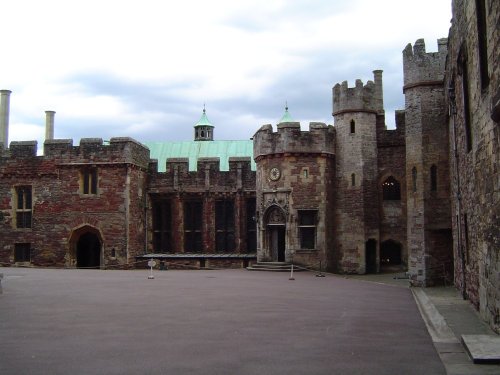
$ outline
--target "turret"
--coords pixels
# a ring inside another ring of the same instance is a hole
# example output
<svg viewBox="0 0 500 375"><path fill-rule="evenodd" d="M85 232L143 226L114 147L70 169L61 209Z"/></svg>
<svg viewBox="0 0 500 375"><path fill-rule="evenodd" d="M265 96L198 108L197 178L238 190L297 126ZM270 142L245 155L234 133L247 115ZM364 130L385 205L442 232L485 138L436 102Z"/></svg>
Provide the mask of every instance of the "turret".
<svg viewBox="0 0 500 375"><path fill-rule="evenodd" d="M365 86L361 80L356 80L355 86L350 88L345 80L342 84L336 84L333 89L333 115L335 120L336 138L336 158L337 170L336 177L337 205L335 214L338 225L336 229L336 256L337 268L339 272L354 273L375 272L378 265L372 261L369 265L368 259L378 259L378 249L371 244L379 244L378 215L377 175L378 171L377 152L377 119L384 116L382 84L382 70L374 70L374 81L368 81Z"/></svg>
<svg viewBox="0 0 500 375"><path fill-rule="evenodd" d="M446 117L447 112L444 100L444 78L447 47L447 39L438 39L438 52L426 53L424 39L418 39L414 45L408 44L403 51L405 110L406 176L408 260L411 283L418 286L431 286L437 281L436 272L441 272L451 259L446 259L451 252L450 246L453 240L449 236L451 225L449 199L448 131Z"/></svg>
<svg viewBox="0 0 500 375"><path fill-rule="evenodd" d="M335 147L333 127L323 123L311 122L308 131L302 131L299 122L294 121L287 108L276 127L278 131L274 132L271 124L262 126L253 137L257 177L256 193L257 199L257 261L291 261L316 269L328 267L332 233L325 230L333 227L332 214L334 162Z"/></svg>

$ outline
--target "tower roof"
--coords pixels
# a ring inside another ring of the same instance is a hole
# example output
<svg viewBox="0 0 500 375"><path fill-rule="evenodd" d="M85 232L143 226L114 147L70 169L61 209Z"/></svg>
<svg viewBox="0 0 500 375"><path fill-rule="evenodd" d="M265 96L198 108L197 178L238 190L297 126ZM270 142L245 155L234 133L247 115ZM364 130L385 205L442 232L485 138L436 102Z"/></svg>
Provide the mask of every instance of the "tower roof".
<svg viewBox="0 0 500 375"><path fill-rule="evenodd" d="M209 126L213 127L213 125L209 120L206 114L206 111L204 107L202 115L200 119L196 124L195 127L202 126Z"/></svg>
<svg viewBox="0 0 500 375"><path fill-rule="evenodd" d="M281 118L278 123L290 122L294 122L294 121L289 112L288 113L288 108L287 103L285 107L285 112Z"/></svg>

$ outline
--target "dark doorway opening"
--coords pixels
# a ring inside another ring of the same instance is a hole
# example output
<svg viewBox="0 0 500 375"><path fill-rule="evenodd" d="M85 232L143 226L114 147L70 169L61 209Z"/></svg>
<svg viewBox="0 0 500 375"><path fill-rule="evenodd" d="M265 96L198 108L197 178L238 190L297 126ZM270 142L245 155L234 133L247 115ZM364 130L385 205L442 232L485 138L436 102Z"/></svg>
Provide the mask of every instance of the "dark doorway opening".
<svg viewBox="0 0 500 375"><path fill-rule="evenodd" d="M370 239L366 242L365 247L365 253L366 269L366 273L376 273L377 271L377 264L376 260L377 260L376 254L377 250L377 241L374 239Z"/></svg>
<svg viewBox="0 0 500 375"><path fill-rule="evenodd" d="M100 268L101 243L97 235L88 231L80 236L77 242L76 248L77 268Z"/></svg>
<svg viewBox="0 0 500 375"><path fill-rule="evenodd" d="M270 226L270 240L271 252L273 261L284 262L285 260L285 226L281 225L276 226Z"/></svg>
<svg viewBox="0 0 500 375"><path fill-rule="evenodd" d="M388 240L381 243L380 254L380 266L385 270L393 268L399 269L402 264L401 248L401 244L392 240Z"/></svg>

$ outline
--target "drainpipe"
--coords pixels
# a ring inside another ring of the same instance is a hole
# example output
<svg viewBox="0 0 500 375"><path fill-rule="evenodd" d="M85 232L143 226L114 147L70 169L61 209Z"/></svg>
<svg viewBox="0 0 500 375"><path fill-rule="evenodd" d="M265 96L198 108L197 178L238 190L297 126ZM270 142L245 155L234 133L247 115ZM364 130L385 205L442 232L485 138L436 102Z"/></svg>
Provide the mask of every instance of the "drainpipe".
<svg viewBox="0 0 500 375"><path fill-rule="evenodd" d="M451 127L453 140L453 153L455 160L454 162L455 166L455 175L457 187L456 195L457 207L457 241L458 253L460 257L462 272L462 298L467 300L466 281L466 273L465 254L463 246L461 229L462 225L461 202L461 189L459 167L459 158L458 147L456 117L456 100L454 87L451 84L448 89L449 93L451 119L453 123Z"/></svg>

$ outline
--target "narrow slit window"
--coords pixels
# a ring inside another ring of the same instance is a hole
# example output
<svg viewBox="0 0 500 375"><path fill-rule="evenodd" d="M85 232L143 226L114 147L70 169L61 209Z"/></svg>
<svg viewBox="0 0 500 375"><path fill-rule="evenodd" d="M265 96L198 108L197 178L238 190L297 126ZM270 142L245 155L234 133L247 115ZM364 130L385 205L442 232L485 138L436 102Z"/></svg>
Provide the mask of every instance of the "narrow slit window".
<svg viewBox="0 0 500 375"><path fill-rule="evenodd" d="M355 133L355 121L352 119L350 123L350 133L353 134Z"/></svg>
<svg viewBox="0 0 500 375"><path fill-rule="evenodd" d="M476 0L476 17L477 25L478 45L479 65L481 84L481 88L486 89L489 83L488 60L487 30L486 9L486 0Z"/></svg>
<svg viewBox="0 0 500 375"><path fill-rule="evenodd" d="M353 172L353 174L351 174L351 186L354 186L352 187L356 186L356 176Z"/></svg>
<svg viewBox="0 0 500 375"><path fill-rule="evenodd" d="M416 167L413 167L412 170L412 188L413 192L416 192L417 190L417 171Z"/></svg>
<svg viewBox="0 0 500 375"><path fill-rule="evenodd" d="M462 91L463 111L465 134L465 140L467 153L471 151L473 142L472 136L471 121L470 99L469 90L469 75L467 63L466 50L463 46L459 54L459 72L462 78Z"/></svg>
<svg viewBox="0 0 500 375"><path fill-rule="evenodd" d="M82 181L82 190L83 194L88 195L96 195L97 193L98 181L98 177L97 168L84 168L81 173Z"/></svg>

